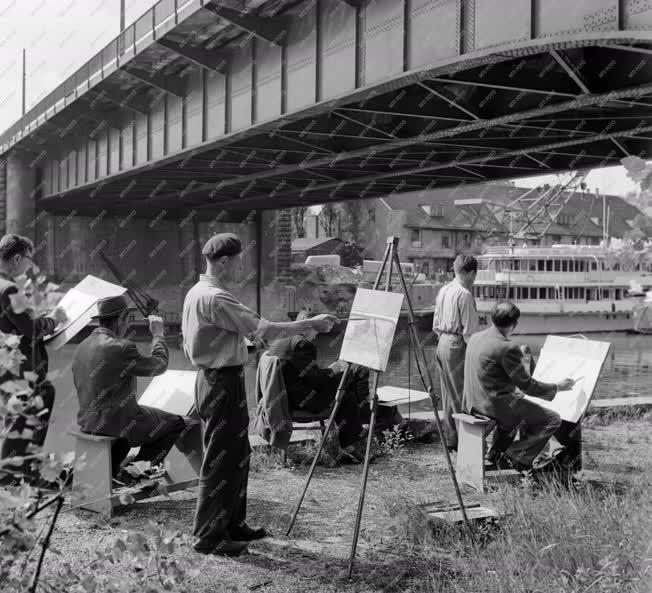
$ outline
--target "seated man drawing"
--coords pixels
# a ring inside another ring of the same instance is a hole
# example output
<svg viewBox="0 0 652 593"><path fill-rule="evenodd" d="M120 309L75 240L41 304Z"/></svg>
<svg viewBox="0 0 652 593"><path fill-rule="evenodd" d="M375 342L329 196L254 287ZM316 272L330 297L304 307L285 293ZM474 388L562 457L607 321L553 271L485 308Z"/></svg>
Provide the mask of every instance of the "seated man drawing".
<svg viewBox="0 0 652 593"><path fill-rule="evenodd" d="M522 472L532 470L535 459L544 449L550 438L554 436L565 449L559 459L568 464L579 463L578 431L575 424L563 423L558 414L524 398L516 389L528 395L550 401L558 392L572 389L575 381L566 378L558 383L544 383L532 378L523 365L523 353L520 347L509 339L518 323L521 311L511 302L500 302L491 311L493 326L472 336L468 343L465 362L464 409L469 413L477 413L493 419L497 424L497 434L492 447L492 456L499 468L512 468ZM559 464L549 462L536 466L537 473L557 468ZM517 430L521 432L520 440L514 441Z"/></svg>
<svg viewBox="0 0 652 593"><path fill-rule="evenodd" d="M112 447L112 477L117 478L123 462L131 447L141 447L134 461L148 461L159 465L186 428L186 422L183 417L137 403L137 377L161 375L168 368L168 349L165 342L163 321L160 317L149 316L149 326L152 337L151 354L147 356L140 353L135 343L125 337L128 329L130 310L124 295L105 299L98 303L98 314L92 318L99 319L99 327L77 347L73 357L72 372L79 403L78 421L81 431L91 434L119 437Z"/></svg>

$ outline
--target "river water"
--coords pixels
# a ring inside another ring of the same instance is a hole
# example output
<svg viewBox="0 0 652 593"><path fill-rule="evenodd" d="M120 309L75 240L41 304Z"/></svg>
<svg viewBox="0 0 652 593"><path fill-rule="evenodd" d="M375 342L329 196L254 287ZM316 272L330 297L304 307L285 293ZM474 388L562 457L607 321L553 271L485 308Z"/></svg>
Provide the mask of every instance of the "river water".
<svg viewBox="0 0 652 593"><path fill-rule="evenodd" d="M617 334L590 334L589 339L611 342L612 346L593 397L600 398L652 396L652 336ZM76 345L70 344L50 353L50 375L57 391L56 400L46 447L51 450L69 450L73 447L72 438L66 433L76 426L75 418L77 409L76 396L73 386L70 365ZM406 335L399 325L395 342L391 351L388 370L380 376L379 385L389 385L420 390L424 390L414 361L415 357ZM340 352L342 335L318 336L317 344L320 364L324 366L336 360ZM439 393L439 379L434 359L435 346L431 336L425 330L420 335L435 384L435 389ZM246 381L251 415L255 409L254 387L256 356L252 355L246 369ZM178 345L170 345L170 369L191 369ZM520 344L529 344L536 358L546 338L542 336L515 336L514 341ZM427 410L432 409L428 401L409 406L411 410ZM143 392L151 379L143 378L139 380L139 393ZM147 352L148 343L139 343L142 352ZM400 410L405 414L409 409L404 405Z"/></svg>

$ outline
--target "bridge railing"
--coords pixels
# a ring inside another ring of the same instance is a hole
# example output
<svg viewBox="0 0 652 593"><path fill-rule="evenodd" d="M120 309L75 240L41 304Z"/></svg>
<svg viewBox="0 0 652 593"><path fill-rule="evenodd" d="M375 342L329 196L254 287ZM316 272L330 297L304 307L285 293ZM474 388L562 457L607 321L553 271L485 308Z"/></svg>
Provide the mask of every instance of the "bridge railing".
<svg viewBox="0 0 652 593"><path fill-rule="evenodd" d="M0 154L6 152L10 147L79 97L145 49L158 38L162 37L177 24L193 14L211 0L160 0L119 35L56 88L37 103L11 126L0 135Z"/></svg>

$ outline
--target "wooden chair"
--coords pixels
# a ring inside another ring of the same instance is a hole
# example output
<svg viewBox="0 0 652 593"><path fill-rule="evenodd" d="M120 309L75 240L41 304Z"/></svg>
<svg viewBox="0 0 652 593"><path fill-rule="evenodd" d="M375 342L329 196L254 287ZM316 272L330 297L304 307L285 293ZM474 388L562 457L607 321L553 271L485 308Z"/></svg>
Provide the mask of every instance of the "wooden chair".
<svg viewBox="0 0 652 593"><path fill-rule="evenodd" d="M105 436L86 434L76 429L69 433L76 438L75 455L76 462L73 474L73 506L99 513L106 519L111 519L115 508L123 504L120 494L114 494L112 483L112 458L111 447L118 438ZM193 468L188 460L175 445L165 459L167 474L158 482L162 489L168 492L194 487L198 484L197 475L197 468ZM163 494L156 488L144 491L129 491L135 500L142 500Z"/></svg>
<svg viewBox="0 0 652 593"><path fill-rule="evenodd" d="M457 413L453 415L457 423L458 441L456 468L457 477L459 481L472 487L481 492L485 492L485 479L489 477L507 481L512 481L520 477L520 473L514 470L485 471L486 436L495 425L495 421L485 416Z"/></svg>

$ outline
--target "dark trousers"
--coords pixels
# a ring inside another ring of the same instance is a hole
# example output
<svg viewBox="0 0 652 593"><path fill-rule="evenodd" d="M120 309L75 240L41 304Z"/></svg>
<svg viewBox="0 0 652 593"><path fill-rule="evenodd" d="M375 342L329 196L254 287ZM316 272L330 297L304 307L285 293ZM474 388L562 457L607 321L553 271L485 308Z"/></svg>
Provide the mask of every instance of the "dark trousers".
<svg viewBox="0 0 652 593"><path fill-rule="evenodd" d="M32 429L33 431L31 438L6 438L3 443L0 455L2 459L15 456L22 457L28 454L27 450L29 445L43 446L46 438L49 422L55 398L55 391L53 385L48 381L44 381L34 387L33 397L39 395L43 400L45 413L38 417L36 426L27 426L27 420L25 416L21 415L17 415L9 419L7 423L10 433L21 433L26 429ZM42 410L30 407L25 410L25 414L30 415L36 414ZM23 471L27 468L23 465Z"/></svg>
<svg viewBox="0 0 652 593"><path fill-rule="evenodd" d="M441 391L446 443L447 447L456 448L458 439L456 426L453 414L462 412L464 381L464 371L466 344L462 335L442 333L439 337L436 353L436 360L440 376Z"/></svg>
<svg viewBox="0 0 652 593"><path fill-rule="evenodd" d="M148 461L154 464L160 464L186 429L185 420L180 416L166 413L160 410L154 410L159 421L155 432L146 434L134 461ZM113 443L111 451L112 459L112 474L115 478L119 474L120 467L132 446L128 439L121 438ZM147 410L146 406L141 406L141 409Z"/></svg>
<svg viewBox="0 0 652 593"><path fill-rule="evenodd" d="M511 407L509 411L500 418L495 418L497 423L489 453L489 457L494 459L501 454L505 455L512 461L524 467L531 467L535 459L544 449L553 436L565 449L561 462L573 471L579 471L581 467L581 427L579 423L573 423L562 421L558 414L533 402L522 398ZM517 431L521 433L518 441L514 441Z"/></svg>
<svg viewBox="0 0 652 593"><path fill-rule="evenodd" d="M246 521L247 489L249 469L250 449L248 434L249 421L244 380L243 366L198 370L195 388L195 401L196 411L202 422L204 453L200 474L193 534L204 542L212 544L229 537L229 533L244 525Z"/></svg>
<svg viewBox="0 0 652 593"><path fill-rule="evenodd" d="M363 429L361 417L363 408L368 408L368 370L357 367L352 371L346 385L344 394L335 417L335 422L338 428L340 447L347 447L360 439ZM291 408L295 410L299 409L314 413L319 413L333 406L337 390L332 388L320 390L310 389L301 385L294 385L288 391L288 397Z"/></svg>

